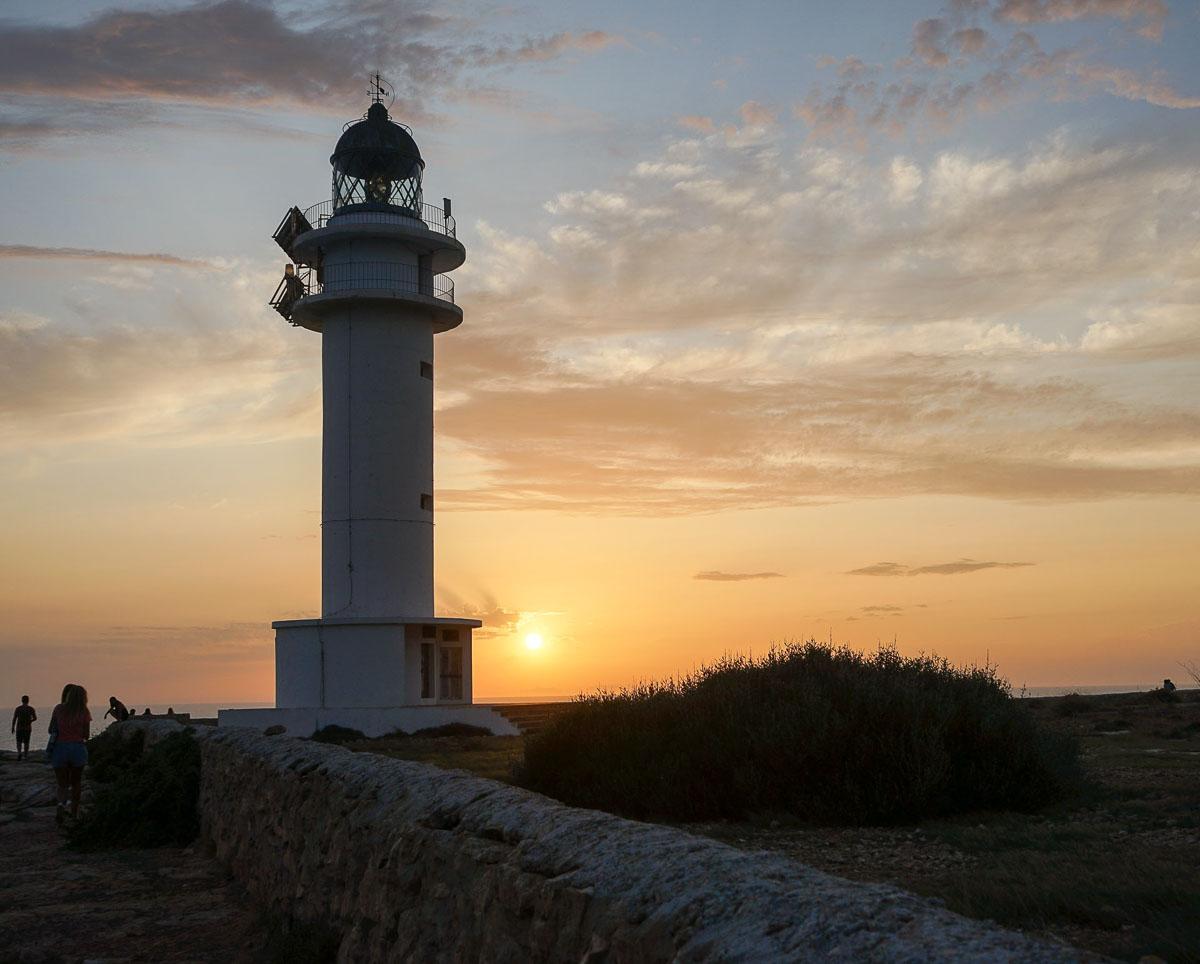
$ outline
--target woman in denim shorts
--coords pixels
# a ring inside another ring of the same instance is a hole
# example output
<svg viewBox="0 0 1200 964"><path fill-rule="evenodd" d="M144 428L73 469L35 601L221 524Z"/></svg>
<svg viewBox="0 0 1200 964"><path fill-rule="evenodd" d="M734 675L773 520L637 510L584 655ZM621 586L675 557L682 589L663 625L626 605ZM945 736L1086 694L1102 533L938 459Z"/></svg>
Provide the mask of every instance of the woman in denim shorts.
<svg viewBox="0 0 1200 964"><path fill-rule="evenodd" d="M63 691L61 703L55 707L51 717L50 730L56 735L50 761L56 775L58 806L56 818L58 823L63 823L69 796L71 817L78 817L83 770L88 761L87 742L92 718L87 706L87 691L80 684L68 684Z"/></svg>

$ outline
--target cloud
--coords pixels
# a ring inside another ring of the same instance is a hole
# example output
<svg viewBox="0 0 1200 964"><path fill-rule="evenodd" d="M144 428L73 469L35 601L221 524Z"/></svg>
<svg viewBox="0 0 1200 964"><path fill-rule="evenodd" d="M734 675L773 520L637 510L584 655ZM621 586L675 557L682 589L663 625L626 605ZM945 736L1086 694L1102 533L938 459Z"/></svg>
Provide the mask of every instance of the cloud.
<svg viewBox="0 0 1200 964"><path fill-rule="evenodd" d="M793 108L793 115L807 124L813 138L846 142L860 148L876 137L925 139L931 135L943 136L967 118L995 111L1017 100L1043 96L1059 99L1085 97L1102 93L1173 109L1200 108L1200 97L1178 92L1161 70L1137 71L1104 63L1093 48L1065 47L1047 53L1029 28L1042 23L1108 16L1141 23L1140 35L1159 39L1167 9L1162 0L1003 0L993 11L995 21L1005 25L1020 25L1020 29L992 34L971 22L989 3L953 1L950 16L921 19L912 27L911 56L898 60L888 72L866 67L858 57L822 58L818 66L836 68L836 83L814 85Z"/></svg>
<svg viewBox="0 0 1200 964"><path fill-rule="evenodd" d="M854 575L881 576L886 576L905 575L908 571L908 567L892 562L881 562L873 565L849 571L847 574Z"/></svg>
<svg viewBox="0 0 1200 964"><path fill-rule="evenodd" d="M944 151L920 162L903 154L873 162L852 151L812 146L790 150L776 128L762 139L682 138L631 162L624 175L551 198L544 233L523 237L478 224L479 241L457 279L469 324L439 344L438 437L471 467L438 493L443 507L672 514L915 494L1053 501L1200 491L1200 414L1184 360L1200 351L1193 329L1200 291L1191 255L1200 172L1188 145L1097 145L1057 135L1015 156ZM317 343L294 337L260 303L274 278L236 278L228 284L181 271L177 291L139 275L105 278L106 284L147 284L144 313L172 318L171 325L112 324L130 310L129 299L103 297L98 284L64 285L65 314L50 323L8 313L0 327L0 442L11 450L88 439L173 444L313 435L319 428Z"/></svg>
<svg viewBox="0 0 1200 964"><path fill-rule="evenodd" d="M479 45L468 52L469 57L476 65L485 66L503 64L540 63L556 59L570 51L595 52L614 45L627 46L627 41L622 37L601 30L592 30L582 33L563 32L547 37L528 40L515 46L489 48Z"/></svg>
<svg viewBox="0 0 1200 964"><path fill-rule="evenodd" d="M813 147L787 150L777 132L761 142L735 143L720 136L671 142L607 183L559 194L545 208L553 217L544 234L517 237L486 225L459 280L470 327L440 343L439 433L472 459L473 473L439 495L442 506L645 513L701 512L916 493L1040 501L1107 498L1127 494L1187 494L1200 490L1200 415L1184 364L1143 376L1136 368L1197 347L1191 322L1200 304L1191 255L1195 226L1183 215L1200 201L1200 169L1186 145L1091 144L1056 135L1015 156L944 151L923 162L901 155L872 162L852 151ZM1129 291L1141 292L1139 313L1129 310Z"/></svg>
<svg viewBox="0 0 1200 964"><path fill-rule="evenodd" d="M976 26L955 31L950 37L950 42L961 56L972 56L982 53L988 41L988 35L986 31Z"/></svg>
<svg viewBox="0 0 1200 964"><path fill-rule="evenodd" d="M573 52L593 52L625 42L620 37L598 30L509 38L491 35L476 21L443 14L416 0L383 5L370 3L334 4L316 17L287 15L273 3L250 0L223 0L144 8L111 8L73 25L49 25L0 20L0 92L9 95L9 108L26 108L32 116L10 116L0 121L0 143L23 149L42 136L121 128L146 117L167 118L162 104L247 107L284 106L339 112L362 106L367 69L380 69L396 91L395 112L409 120L434 121L436 103L491 68L550 62ZM107 105L119 109L95 119L76 109L81 105ZM52 102L55 112L50 121L40 116Z"/></svg>
<svg viewBox="0 0 1200 964"><path fill-rule="evenodd" d="M53 322L31 326L0 318L0 451L27 453L40 447L102 440L130 444L188 445L214 441L233 442L310 436L320 429L319 367L312 369L311 348L287 336L286 326L275 327L264 316L259 324L215 326L196 319L190 328L100 324L83 333ZM229 296L225 311L239 303Z"/></svg>
<svg viewBox="0 0 1200 964"><path fill-rule="evenodd" d="M739 109L739 115L744 125L752 127L768 127L776 124L776 115L773 110L755 101L750 100L743 103Z"/></svg>
<svg viewBox="0 0 1200 964"><path fill-rule="evenodd" d="M848 571L848 575L892 577L896 576L941 575L954 575L975 572L990 569L1002 569L1021 568L1035 565L1029 562L1002 562L990 561L982 562L969 559L963 559L952 562L915 567L889 562L884 562ZM898 611L902 607L864 607L863 611L885 612Z"/></svg>
<svg viewBox="0 0 1200 964"><path fill-rule="evenodd" d="M1136 20L1141 22L1139 33L1150 38L1161 38L1168 10L1165 0L1000 0L993 13L995 20L1026 24L1069 21L1098 18L1115 18L1127 21Z"/></svg>
<svg viewBox="0 0 1200 964"><path fill-rule="evenodd" d="M695 574L693 578L697 580L709 581L732 582L769 579L776 578L782 578L783 574L775 572L732 573L720 571L703 571Z"/></svg>
<svg viewBox="0 0 1200 964"><path fill-rule="evenodd" d="M874 605L861 607L860 611L867 614L880 615L896 615L904 611L904 607L895 605Z"/></svg>
<svg viewBox="0 0 1200 964"><path fill-rule="evenodd" d="M928 66L944 66L949 63L950 57L941 46L946 33L946 24L941 19L932 18L919 21L913 28L912 49L914 55Z"/></svg>
<svg viewBox="0 0 1200 964"><path fill-rule="evenodd" d="M677 123L682 127L704 134L713 133L716 129L715 123L711 117L695 115L684 115L677 118Z"/></svg>
<svg viewBox="0 0 1200 964"><path fill-rule="evenodd" d="M213 263L202 260L186 258L166 253L133 253L94 249L66 247L47 247L11 244L0 244L0 259L28 259L50 261L58 260L153 264L193 269L205 269L214 267Z"/></svg>
<svg viewBox="0 0 1200 964"><path fill-rule="evenodd" d="M1146 78L1132 70L1100 64L1079 63L1071 67L1072 74L1089 85L1101 88L1112 94L1129 100L1140 101L1166 108L1184 110L1200 108L1200 96L1182 95L1161 78Z"/></svg>
<svg viewBox="0 0 1200 964"><path fill-rule="evenodd" d="M510 636L521 631L522 626L550 617L562 616L559 612L543 611L511 610L501 605L490 592L484 591L478 594L483 600L479 602L471 602L453 590L441 585L437 586L437 607L439 612L457 617L479 619L484 623L481 628L474 630L474 638L485 639Z"/></svg>
<svg viewBox="0 0 1200 964"><path fill-rule="evenodd" d="M918 567L909 571L911 575L935 574L940 575L952 575L975 572L995 568L1007 569L1028 567L1036 564L1029 562L980 562L968 559L963 559L954 562Z"/></svg>

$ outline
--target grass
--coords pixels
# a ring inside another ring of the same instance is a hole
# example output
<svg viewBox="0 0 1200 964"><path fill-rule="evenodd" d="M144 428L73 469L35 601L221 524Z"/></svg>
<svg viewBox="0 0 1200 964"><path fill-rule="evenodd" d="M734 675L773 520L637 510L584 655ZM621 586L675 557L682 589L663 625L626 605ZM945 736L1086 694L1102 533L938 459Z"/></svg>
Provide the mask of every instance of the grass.
<svg viewBox="0 0 1200 964"><path fill-rule="evenodd" d="M89 778L95 785L95 798L68 833L71 847L84 851L122 847L151 847L171 844L186 845L199 835L198 799L200 775L200 749L194 737L187 731L173 734L146 749L142 732L135 733L130 739L123 739L110 729L89 741Z"/></svg>
<svg viewBox="0 0 1200 964"><path fill-rule="evenodd" d="M523 738L519 736L494 736L487 732L455 733L440 735L431 730L412 735L398 734L377 738L349 742L345 744L349 749L435 765L447 769L463 769L480 776L505 782L512 782L523 755Z"/></svg>
<svg viewBox="0 0 1200 964"><path fill-rule="evenodd" d="M980 809L1036 810L1068 795L1077 777L1073 740L1042 727L990 668L959 669L933 657L907 658L888 648L871 655L811 642L784 646L757 660L732 656L685 679L583 698L526 742L522 784L575 805L603 809L641 819L698 820L741 818L758 811L776 811L816 821L859 824L903 822Z"/></svg>
<svg viewBox="0 0 1200 964"><path fill-rule="evenodd" d="M764 816L748 821L692 825L690 829L748 849L773 849L832 873L864 880L890 882L915 892L943 899L952 910L1029 931L1044 933L1129 962L1150 954L1172 962L1200 962L1200 817L1195 790L1200 784L1200 726L1200 691L1167 703L1150 694L1073 697L1070 713L1060 711L1060 698L1027 700L1029 710L1053 730L1080 741L1084 782L1079 793L1035 814L979 812L892 828L832 828Z"/></svg>

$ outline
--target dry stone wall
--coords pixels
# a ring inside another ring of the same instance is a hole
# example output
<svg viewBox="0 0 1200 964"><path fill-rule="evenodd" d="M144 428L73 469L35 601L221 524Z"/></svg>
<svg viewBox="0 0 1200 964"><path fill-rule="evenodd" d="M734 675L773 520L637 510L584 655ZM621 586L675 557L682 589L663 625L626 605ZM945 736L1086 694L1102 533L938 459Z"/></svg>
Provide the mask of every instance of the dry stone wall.
<svg viewBox="0 0 1200 964"><path fill-rule="evenodd" d="M245 729L201 730L203 761L201 800L203 830L219 857L256 898L287 916L331 927L342 935L340 959L349 962L402 961L588 962L709 961L964 961L1057 962L1095 960L1089 955L955 915L936 904L889 886L848 882L769 853L747 853L682 831L568 807L526 791L466 774ZM150 723L156 738L172 724Z"/></svg>

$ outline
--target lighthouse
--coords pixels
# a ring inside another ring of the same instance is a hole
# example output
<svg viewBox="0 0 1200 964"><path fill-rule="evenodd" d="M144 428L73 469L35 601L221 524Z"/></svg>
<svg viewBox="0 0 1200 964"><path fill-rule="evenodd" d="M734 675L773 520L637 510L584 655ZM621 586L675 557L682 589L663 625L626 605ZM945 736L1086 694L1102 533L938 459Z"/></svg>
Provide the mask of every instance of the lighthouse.
<svg viewBox="0 0 1200 964"><path fill-rule="evenodd" d="M434 398L436 337L459 327L464 319L449 273L464 263L467 252L457 236L449 198L434 206L424 200L425 162L409 128L389 116L386 85L376 75L366 115L346 125L331 156L331 198L306 209L291 207L272 236L289 259L270 306L294 326L321 338L323 402L320 618L275 621L276 709L220 711L221 726L280 722L298 735L332 724L358 729L369 735L462 720L508 733L508 723L487 707L472 705L472 631L482 625L479 620L434 615Z"/></svg>

